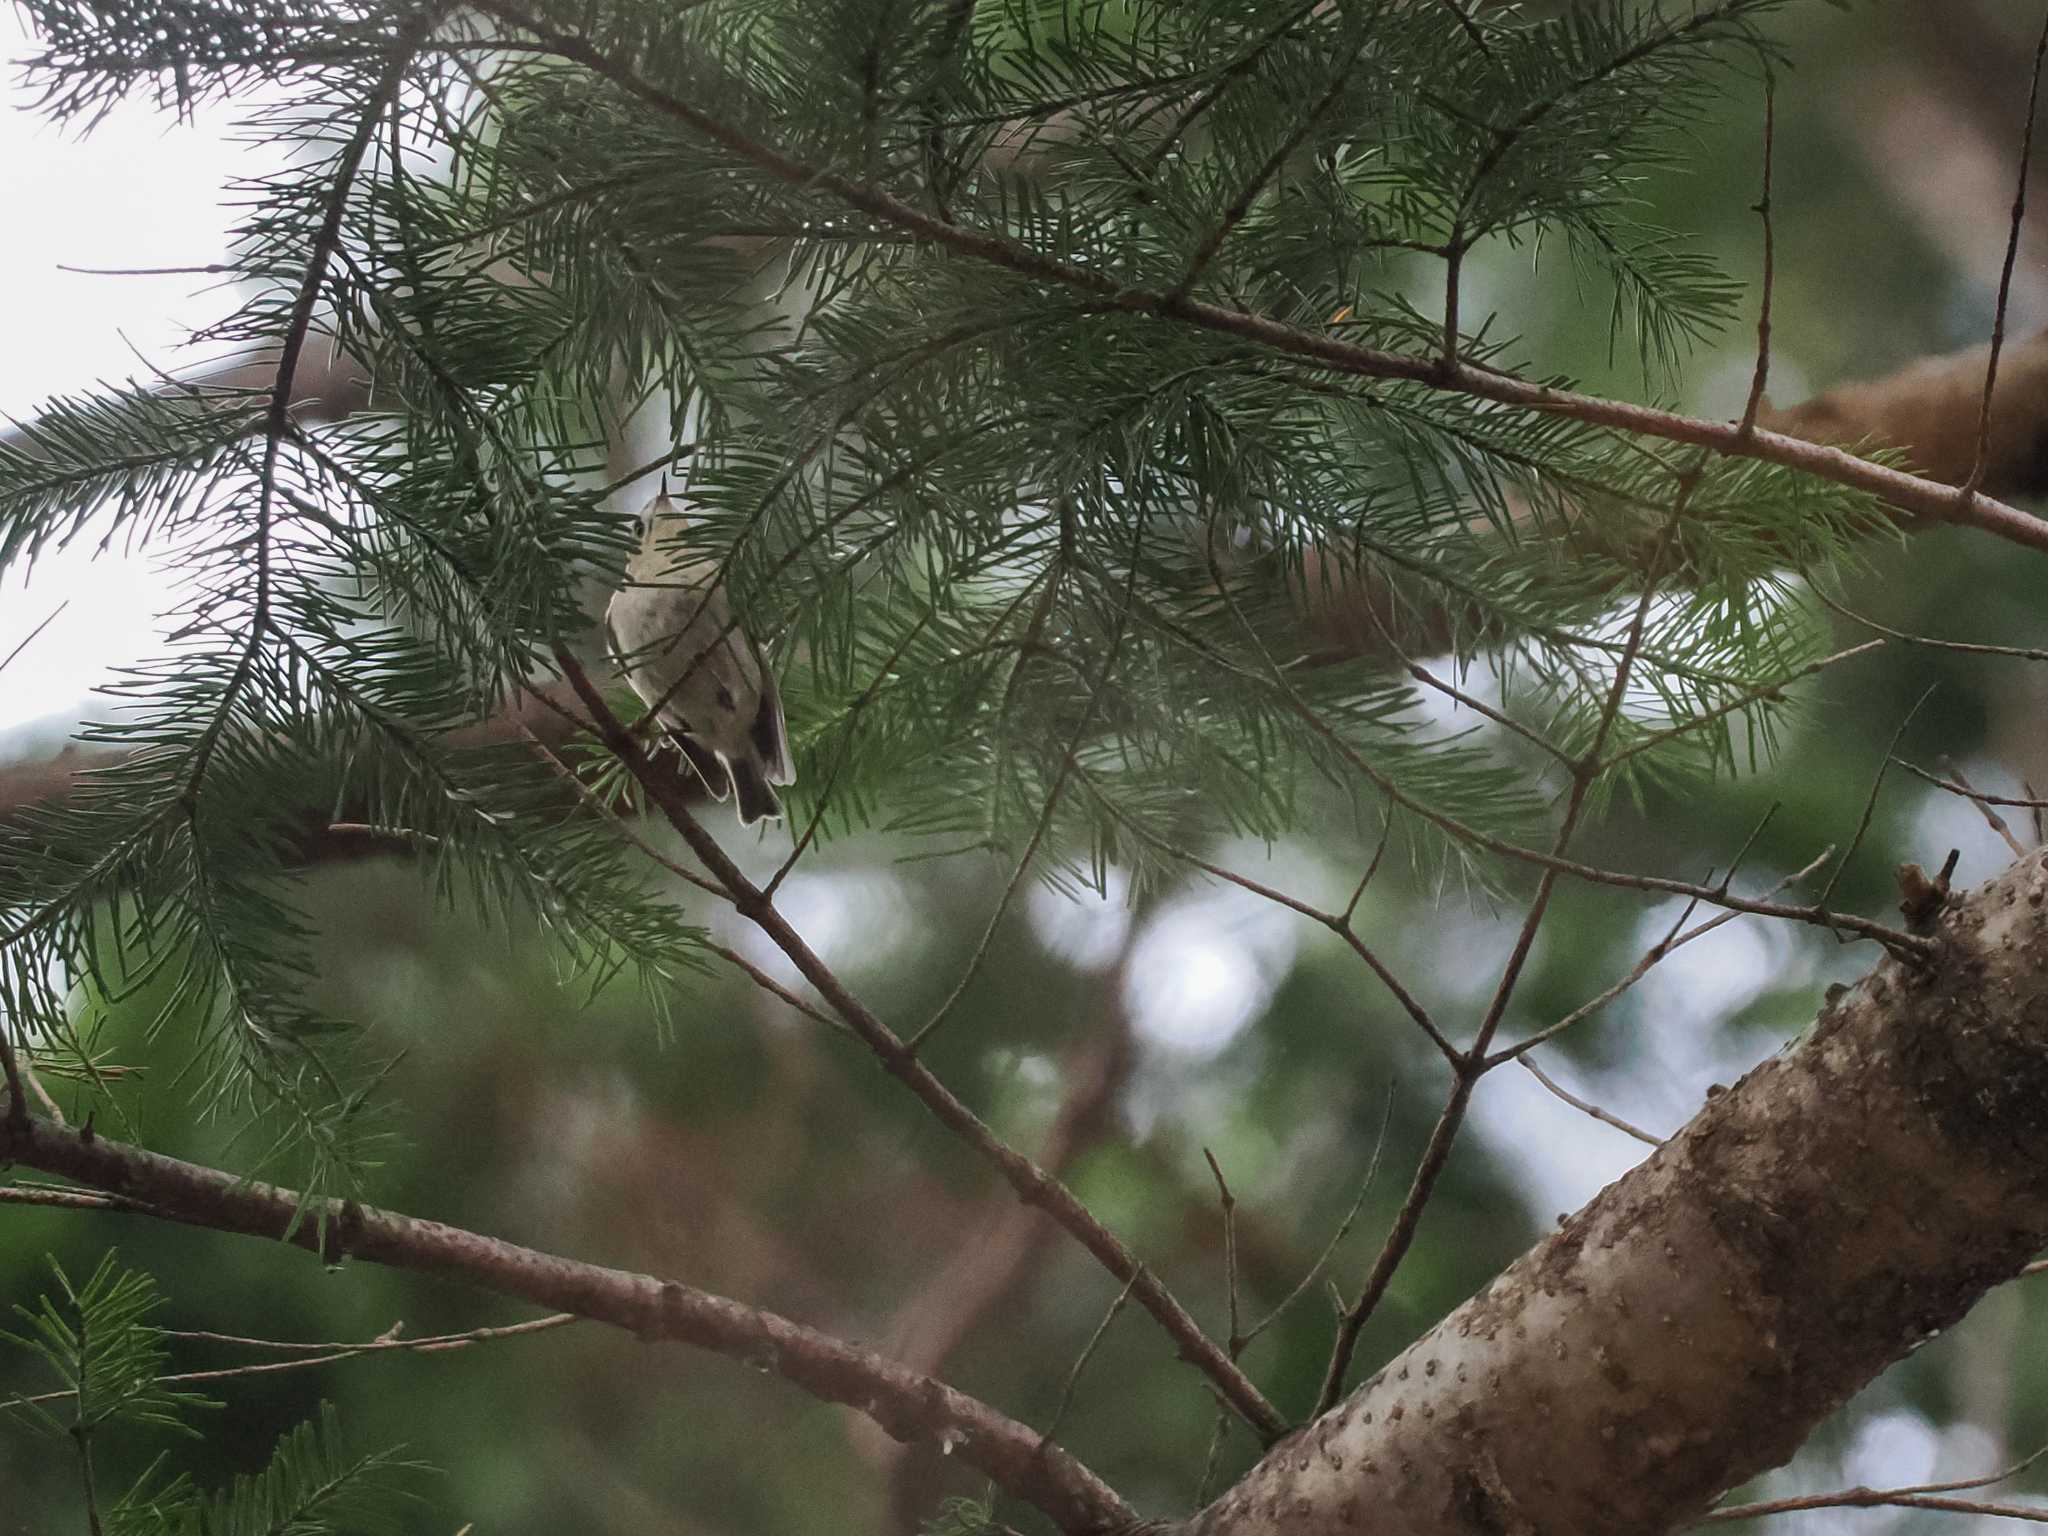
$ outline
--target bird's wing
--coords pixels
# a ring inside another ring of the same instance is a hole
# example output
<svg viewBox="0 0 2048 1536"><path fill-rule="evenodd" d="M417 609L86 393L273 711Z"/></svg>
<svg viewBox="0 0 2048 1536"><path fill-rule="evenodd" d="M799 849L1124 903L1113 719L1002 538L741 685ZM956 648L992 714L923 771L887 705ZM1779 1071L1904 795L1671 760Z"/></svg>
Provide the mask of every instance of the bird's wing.
<svg viewBox="0 0 2048 1536"><path fill-rule="evenodd" d="M787 737L785 720L774 675L756 648L755 661L759 680L760 704L749 730L750 740L758 753L764 776L769 784L787 786L795 782Z"/></svg>

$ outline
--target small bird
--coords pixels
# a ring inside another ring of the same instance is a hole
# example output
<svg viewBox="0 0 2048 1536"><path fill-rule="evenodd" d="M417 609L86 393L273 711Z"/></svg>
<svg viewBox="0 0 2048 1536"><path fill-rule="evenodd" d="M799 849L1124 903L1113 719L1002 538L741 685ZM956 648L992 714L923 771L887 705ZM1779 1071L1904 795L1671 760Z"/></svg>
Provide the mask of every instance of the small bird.
<svg viewBox="0 0 2048 1536"><path fill-rule="evenodd" d="M723 584L714 565L689 555L677 541L687 521L670 496L665 482L638 518L642 545L626 566L626 583L612 596L605 615L610 645L635 693L645 702L711 794L721 803L734 791L742 826L782 816L781 806L772 786L794 783L783 713L773 677L751 638L733 621Z"/></svg>

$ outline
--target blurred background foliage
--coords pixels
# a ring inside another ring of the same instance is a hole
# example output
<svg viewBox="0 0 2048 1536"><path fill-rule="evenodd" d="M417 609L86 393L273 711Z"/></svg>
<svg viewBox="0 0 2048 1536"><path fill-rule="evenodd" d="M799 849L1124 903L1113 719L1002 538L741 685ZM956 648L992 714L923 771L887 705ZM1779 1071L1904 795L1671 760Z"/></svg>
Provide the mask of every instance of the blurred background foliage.
<svg viewBox="0 0 2048 1536"><path fill-rule="evenodd" d="M594 1261L669 1275L895 1350L958 1308L964 1279L1020 1218L1004 1191L855 1045L725 973L692 981L664 1034L628 985L585 997L531 930L485 929L439 907L402 860L376 859L310 870L304 896L321 923L322 1012L364 1020L394 1069L376 1202ZM1247 1368L1285 1412L1307 1411L1330 1344L1327 1279L1353 1292L1397 1205L1446 1087L1441 1064L1351 953L1320 927L1210 881L1156 891L1134 912L1114 878L1106 898L1040 889L1015 905L986 964L927 1059L1006 1139L1035 1150L1069 1110L1073 1187L1217 1333L1228 1320L1224 1228L1206 1148L1236 1195L1238 1304L1249 1323L1294 1293L1358 1196L1384 1133L1378 1174L1328 1266L1245 1354ZM223 1380L192 1444L133 1429L105 1448L110 1486L165 1448L203 1485L263 1465L279 1435L331 1401L355 1437L431 1464L401 1522L416 1531L816 1534L901 1529L977 1483L932 1452L895 1448L843 1413L739 1365L580 1324L535 1336ZM1891 5L1795 6L1776 25L1797 61L1777 93L1774 396L1780 403L1988 335L2035 16L2002 0L1899 0ZM1898 751L1927 767L1949 755L1985 790L2048 784L2041 668L1896 644L1802 684L1775 756L1741 779L1614 803L1577 850L1587 860L1695 878L1720 868L1773 802L1743 875L1757 889L1850 838L1889 739L1915 707ZM454 1285L122 1216L0 1208L0 1304L29 1304L50 1285L45 1253L82 1276L111 1248L159 1281L166 1328L337 1342L463 1330L530 1315ZM1860 975L1876 956L1816 932L1739 921L1673 956L1632 993L1542 1054L1570 1088L1658 1134L1807 1024L1827 983ZM1359 1350L1368 1372L1459 1302L1644 1150L1508 1069L1490 1078L1416 1246ZM2048 1439L2038 1280L2011 1286L1854 1401L1765 1492L1981 1474ZM922 1019L954 984L1009 870L993 861L900 862L901 847L871 836L824 847L787 887L792 918L886 1019ZM1204 1482L1215 1404L1134 1308L1115 1318L1073 1392L1060 1438L1148 1513L1186 1511ZM1036 1426L1048 1424L1117 1287L1070 1243L1028 1218L1032 1252L938 1373ZM1850 606L1894 628L1956 640L2039 643L2044 589L2033 562L1982 536L1927 533L1875 545L1844 591ZM1470 1033L1520 913L1428 884L1391 860L1364 896L1358 928L1432 1008ZM1628 348L1610 357L1604 302L1556 251L1487 249L1466 268L1466 313L1496 309L1541 366L1630 398L1650 390ZM1544 1027L1626 972L1680 909L1619 891L1564 888L1502 1033ZM1685 172L1648 186L1655 222L1694 232L1732 274L1757 277L1760 100L1735 92L1700 133ZM1961 881L1983 878L2007 857L1976 811L1894 771L1837 896L1844 908L1887 909L1894 864L1962 849ZM146 997L82 1020L130 1074L121 1092L137 1138L167 1152L236 1165L231 1126L194 1117L174 1028L145 1040ZM9 1420L0 1430L0 1531L82 1529L74 1465ZM1228 847L1218 861L1311 901L1340 906L1372 849L1338 827L1311 846ZM1671 404L1709 416L1737 415L1754 357L1746 322L1697 351ZM1957 1517L1875 1511L1790 1516L1779 1531L1959 1529ZM2023 240L2012 322L2023 333L2048 318L2048 234ZM172 1370L203 1370L275 1357L228 1344L173 1339ZM0 1347L0 1395L51 1386L29 1353ZM1255 1458L1247 1436L1226 1433L1209 1478L1216 1487ZM730 942L748 945L730 918L678 883L672 894ZM747 855L764 872L788 845L778 829Z"/></svg>

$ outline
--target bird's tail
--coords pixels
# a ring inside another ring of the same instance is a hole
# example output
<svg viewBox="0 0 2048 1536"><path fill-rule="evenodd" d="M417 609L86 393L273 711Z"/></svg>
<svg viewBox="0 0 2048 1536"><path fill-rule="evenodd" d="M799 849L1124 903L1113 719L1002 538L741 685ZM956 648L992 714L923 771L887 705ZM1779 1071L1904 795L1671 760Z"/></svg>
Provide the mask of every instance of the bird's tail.
<svg viewBox="0 0 2048 1536"><path fill-rule="evenodd" d="M739 819L744 827L765 819L780 819L783 813L779 800L766 778L761 764L752 757L728 760L727 765L736 796Z"/></svg>

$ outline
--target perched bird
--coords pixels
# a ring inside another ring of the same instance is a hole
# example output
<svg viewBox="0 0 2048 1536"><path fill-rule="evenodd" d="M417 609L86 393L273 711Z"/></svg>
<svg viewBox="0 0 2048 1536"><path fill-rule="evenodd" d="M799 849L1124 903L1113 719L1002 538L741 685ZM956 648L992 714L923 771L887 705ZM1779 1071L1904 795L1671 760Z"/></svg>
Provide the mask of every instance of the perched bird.
<svg viewBox="0 0 2048 1536"><path fill-rule="evenodd" d="M716 800L724 801L731 786L743 826L783 814L773 786L794 783L783 713L774 680L752 640L734 621L716 566L688 554L677 541L687 522L664 484L640 515L641 546L626 568L626 583L611 597L605 623L612 648L628 680Z"/></svg>

